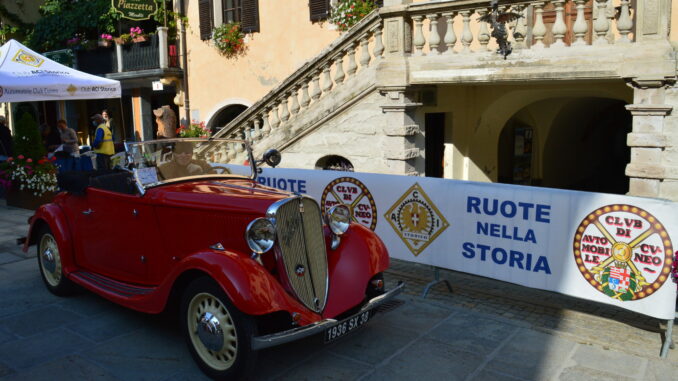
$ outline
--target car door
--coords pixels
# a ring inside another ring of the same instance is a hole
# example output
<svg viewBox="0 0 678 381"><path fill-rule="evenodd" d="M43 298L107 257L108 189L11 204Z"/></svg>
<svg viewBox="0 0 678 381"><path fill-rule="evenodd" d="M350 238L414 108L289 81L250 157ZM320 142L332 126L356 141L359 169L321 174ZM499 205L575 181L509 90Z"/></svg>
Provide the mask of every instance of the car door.
<svg viewBox="0 0 678 381"><path fill-rule="evenodd" d="M150 258L154 257L159 246L157 230L152 206L148 204L140 196L123 194L89 187L87 191L87 202L77 214L80 250L75 254L78 264L84 269L124 282L139 284L150 284L147 278Z"/></svg>

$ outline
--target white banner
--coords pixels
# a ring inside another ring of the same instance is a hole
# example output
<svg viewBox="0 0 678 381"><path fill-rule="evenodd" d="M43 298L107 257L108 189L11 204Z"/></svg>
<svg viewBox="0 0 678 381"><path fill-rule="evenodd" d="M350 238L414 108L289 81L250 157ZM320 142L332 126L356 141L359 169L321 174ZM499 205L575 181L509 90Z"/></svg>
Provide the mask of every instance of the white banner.
<svg viewBox="0 0 678 381"><path fill-rule="evenodd" d="M324 210L340 202L350 207L356 221L376 231L388 248L391 257L479 275L535 288L553 291L619 307L661 319L671 319L675 316L676 284L670 279L675 249L672 238L678 236L678 203L662 200L544 188L432 178L347 172L265 168L258 178L259 183L284 190L308 194L316 199Z"/></svg>
<svg viewBox="0 0 678 381"><path fill-rule="evenodd" d="M117 98L121 97L121 86L119 81L105 78L82 72L60 64L33 51L13 39L0 47L0 102L10 102L87 99Z"/></svg>

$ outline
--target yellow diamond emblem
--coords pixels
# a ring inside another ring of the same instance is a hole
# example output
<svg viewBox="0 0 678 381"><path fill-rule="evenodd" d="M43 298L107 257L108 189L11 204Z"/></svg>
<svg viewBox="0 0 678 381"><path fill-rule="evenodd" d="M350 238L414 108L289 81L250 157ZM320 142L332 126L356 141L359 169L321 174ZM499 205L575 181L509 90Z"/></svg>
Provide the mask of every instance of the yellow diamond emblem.
<svg viewBox="0 0 678 381"><path fill-rule="evenodd" d="M70 95L74 95L77 90L77 87L71 84L67 89L67 90Z"/></svg>
<svg viewBox="0 0 678 381"><path fill-rule="evenodd" d="M410 187L390 209L386 212L385 216L396 233L416 257L450 225L435 205L417 182L412 187Z"/></svg>

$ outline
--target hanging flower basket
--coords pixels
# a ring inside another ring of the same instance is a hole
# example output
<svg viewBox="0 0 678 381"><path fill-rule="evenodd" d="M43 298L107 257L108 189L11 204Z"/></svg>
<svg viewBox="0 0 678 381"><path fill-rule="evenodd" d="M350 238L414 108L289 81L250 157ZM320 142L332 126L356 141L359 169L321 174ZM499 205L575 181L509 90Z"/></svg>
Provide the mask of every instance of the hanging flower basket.
<svg viewBox="0 0 678 381"><path fill-rule="evenodd" d="M133 42L135 43L139 43L148 41L148 36L144 35L140 35L133 37Z"/></svg>
<svg viewBox="0 0 678 381"><path fill-rule="evenodd" d="M242 31L239 23L230 23L228 24L223 24L213 30L212 41L217 50L223 55L228 58L234 57L242 54L246 51L247 47L244 42L244 34Z"/></svg>

